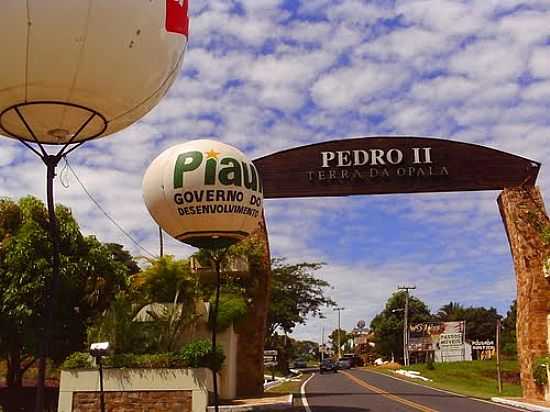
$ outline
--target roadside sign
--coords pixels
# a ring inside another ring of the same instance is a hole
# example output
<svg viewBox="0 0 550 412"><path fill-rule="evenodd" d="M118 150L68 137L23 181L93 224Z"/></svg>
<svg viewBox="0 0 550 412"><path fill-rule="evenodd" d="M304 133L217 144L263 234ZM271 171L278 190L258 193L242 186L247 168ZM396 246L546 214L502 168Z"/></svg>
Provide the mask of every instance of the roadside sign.
<svg viewBox="0 0 550 412"><path fill-rule="evenodd" d="M495 343L493 340L489 340L481 341L479 340L475 340L471 342L472 348L472 350L494 350L495 348Z"/></svg>
<svg viewBox="0 0 550 412"><path fill-rule="evenodd" d="M459 346L463 344L463 334L461 333L446 333L440 335L440 346Z"/></svg>
<svg viewBox="0 0 550 412"><path fill-rule="evenodd" d="M264 366L267 367L271 367L276 366L278 362L277 361L278 351L276 350L264 350Z"/></svg>

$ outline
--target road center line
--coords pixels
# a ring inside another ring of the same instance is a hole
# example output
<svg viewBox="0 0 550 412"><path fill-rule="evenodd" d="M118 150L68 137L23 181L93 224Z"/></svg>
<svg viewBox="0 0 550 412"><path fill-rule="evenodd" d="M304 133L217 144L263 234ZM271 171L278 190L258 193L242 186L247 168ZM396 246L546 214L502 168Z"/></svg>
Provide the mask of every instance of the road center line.
<svg viewBox="0 0 550 412"><path fill-rule="evenodd" d="M372 385L358 378L347 372L341 371L342 374L355 383L369 390L387 398L405 405L422 412L438 412L438 411L417 403L400 397L392 394L382 389Z"/></svg>

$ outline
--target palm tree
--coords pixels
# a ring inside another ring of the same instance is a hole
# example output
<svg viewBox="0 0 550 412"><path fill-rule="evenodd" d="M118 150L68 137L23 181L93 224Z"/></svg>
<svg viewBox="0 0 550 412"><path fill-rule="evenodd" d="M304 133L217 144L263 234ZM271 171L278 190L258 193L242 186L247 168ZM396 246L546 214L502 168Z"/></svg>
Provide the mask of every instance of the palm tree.
<svg viewBox="0 0 550 412"><path fill-rule="evenodd" d="M441 307L436 315L439 320L444 321L455 321L464 320L465 312L465 308L460 304L452 301L447 304Z"/></svg>

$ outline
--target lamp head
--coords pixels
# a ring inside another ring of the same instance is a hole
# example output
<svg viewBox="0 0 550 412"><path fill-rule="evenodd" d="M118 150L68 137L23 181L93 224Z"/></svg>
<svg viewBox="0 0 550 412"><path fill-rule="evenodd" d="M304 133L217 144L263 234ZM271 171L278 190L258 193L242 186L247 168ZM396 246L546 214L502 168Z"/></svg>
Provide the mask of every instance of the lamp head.
<svg viewBox="0 0 550 412"><path fill-rule="evenodd" d="M110 347L110 343L108 342L99 342L97 343L92 343L90 346L90 354L95 357L101 357L105 356L109 353Z"/></svg>

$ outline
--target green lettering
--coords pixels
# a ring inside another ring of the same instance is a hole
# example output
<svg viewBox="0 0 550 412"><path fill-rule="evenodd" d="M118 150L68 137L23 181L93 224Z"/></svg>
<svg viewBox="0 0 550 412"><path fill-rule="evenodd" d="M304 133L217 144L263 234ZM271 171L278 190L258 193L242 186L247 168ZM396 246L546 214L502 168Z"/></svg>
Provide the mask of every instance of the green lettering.
<svg viewBox="0 0 550 412"><path fill-rule="evenodd" d="M245 188L250 189L256 191L258 183L257 182L257 173L255 167L251 163L250 168L250 172L247 163L243 162L242 161L243 175L243 181Z"/></svg>
<svg viewBox="0 0 550 412"><path fill-rule="evenodd" d="M184 173L197 169L201 163L203 159L202 153L198 151L194 151L190 152L184 153L178 156L175 166L174 175L174 188L177 189L183 187L184 178L183 177Z"/></svg>
<svg viewBox="0 0 550 412"><path fill-rule="evenodd" d="M206 161L205 176L205 184L208 185L214 185L215 183L215 179L217 162L215 158L211 158Z"/></svg>
<svg viewBox="0 0 550 412"><path fill-rule="evenodd" d="M220 161L221 165L228 165L220 170L218 178L223 185L229 185L242 186L242 175L241 166L239 162L235 159L231 158L225 158Z"/></svg>

